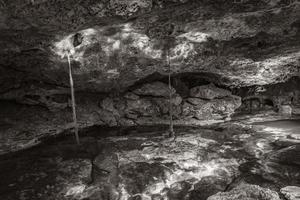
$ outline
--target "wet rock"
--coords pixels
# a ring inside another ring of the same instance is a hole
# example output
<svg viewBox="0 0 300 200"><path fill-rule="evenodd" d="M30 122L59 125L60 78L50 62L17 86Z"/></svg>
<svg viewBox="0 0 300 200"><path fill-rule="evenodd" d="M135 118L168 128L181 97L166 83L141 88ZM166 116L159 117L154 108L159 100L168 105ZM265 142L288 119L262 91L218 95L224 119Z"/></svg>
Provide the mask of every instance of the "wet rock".
<svg viewBox="0 0 300 200"><path fill-rule="evenodd" d="M299 140L300 142L300 135L298 134L291 134L287 136L288 139Z"/></svg>
<svg viewBox="0 0 300 200"><path fill-rule="evenodd" d="M282 138L278 139L275 141L274 142L275 145L279 147L283 148L295 145L300 144L300 140L299 139L285 138Z"/></svg>
<svg viewBox="0 0 300 200"><path fill-rule="evenodd" d="M294 186L288 186L286 187L285 187L281 189L280 190L281 193L289 200L300 200L300 187Z"/></svg>
<svg viewBox="0 0 300 200"><path fill-rule="evenodd" d="M207 200L255 200L281 200L276 192L269 189L263 188L259 186L255 185L246 184L242 184L228 192L220 192L214 195L209 197Z"/></svg>
<svg viewBox="0 0 300 200"><path fill-rule="evenodd" d="M228 184L228 180L224 177L212 176L206 176L208 177L203 177L199 182L194 185L194 189L191 193L190 200L205 200L209 197L217 193L217 192L221 192L225 190Z"/></svg>
<svg viewBox="0 0 300 200"><path fill-rule="evenodd" d="M191 89L190 91L190 95L191 97L195 97L203 99L207 99L212 100L212 99L226 97L231 95L231 92L227 90L216 87L214 84L210 84L208 85L198 86Z"/></svg>
<svg viewBox="0 0 300 200"><path fill-rule="evenodd" d="M291 146L277 151L272 153L269 157L270 160L275 162L282 163L288 165L296 165L300 166L300 146L298 143L297 145Z"/></svg>
<svg viewBox="0 0 300 200"><path fill-rule="evenodd" d="M152 82L154 83L149 83L145 84L141 87L133 91L133 93L134 93L141 96L145 96L162 97L169 97L170 90L169 89L168 85L164 83L160 82ZM172 93L175 93L175 89L173 87L171 90Z"/></svg>
<svg viewBox="0 0 300 200"><path fill-rule="evenodd" d="M93 180L93 184L101 188L101 195L104 199L108 199L117 200L119 197L118 185L120 180L119 179L119 169L118 171L119 159L118 154L113 152L112 148L107 147L104 151L95 158L93 162L93 168L92 172Z"/></svg>
<svg viewBox="0 0 300 200"><path fill-rule="evenodd" d="M118 155L115 153L105 151L97 156L94 160L93 163L93 176L94 180L93 181L98 184L108 184L117 185L119 181L118 176L118 162L119 164Z"/></svg>
<svg viewBox="0 0 300 200"><path fill-rule="evenodd" d="M60 199L64 200L69 199L80 199L83 194L85 189L87 188L87 184L91 182L91 177L92 165L89 159L64 159L61 157L50 158L38 159L29 163L20 163L19 165L18 174L24 167L20 164L26 165L31 167L25 171L18 179L16 183L21 189L17 189L11 197L3 197L0 195L2 199ZM35 188L33 189L25 189L27 188Z"/></svg>
<svg viewBox="0 0 300 200"><path fill-rule="evenodd" d="M191 185L189 182L183 181L181 182L173 183L170 187L170 189L167 195L170 200L181 200L186 199L189 189L190 191Z"/></svg>
<svg viewBox="0 0 300 200"><path fill-rule="evenodd" d="M292 114L296 115L300 115L300 108L299 107L295 107L295 105L292 110Z"/></svg>
<svg viewBox="0 0 300 200"><path fill-rule="evenodd" d="M131 195L139 194L143 193L150 194L154 194L159 193L164 189L164 185L160 186L160 183L165 181L166 180L165 167L161 165L158 163L136 162L137 163L122 164L120 167L120 176L127 192ZM126 160L129 161L131 160Z"/></svg>

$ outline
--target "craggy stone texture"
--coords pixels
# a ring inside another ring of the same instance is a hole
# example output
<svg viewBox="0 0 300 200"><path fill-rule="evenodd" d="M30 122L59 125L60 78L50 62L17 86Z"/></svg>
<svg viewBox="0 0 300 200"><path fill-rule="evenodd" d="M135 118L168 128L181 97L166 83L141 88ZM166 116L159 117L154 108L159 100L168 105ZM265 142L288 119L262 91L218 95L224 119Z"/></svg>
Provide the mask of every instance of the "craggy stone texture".
<svg viewBox="0 0 300 200"><path fill-rule="evenodd" d="M21 199L25 200L30 199L49 199L53 200L60 199L70 199L70 197L77 197L86 189L86 185L91 179L91 173L92 167L91 162L87 159L81 159L77 158L64 160L60 157L48 157L49 155L42 158L38 158L28 162L28 161L20 159L18 163L13 163L20 169L15 170L17 174L6 173L7 180L3 180L2 186L10 180L17 176L17 178L14 183L7 184L8 190L14 190L14 194L8 197L5 195L6 191L2 190L0 195L1 199L13 200L14 199ZM1 163L2 170L11 171L11 164L9 160L7 163ZM23 167L24 163L28 163L27 170ZM20 189L16 185L24 185ZM24 175L20 173L25 172Z"/></svg>
<svg viewBox="0 0 300 200"><path fill-rule="evenodd" d="M204 130L196 135L197 129L186 132L178 131L179 135L174 142L161 136L159 132L148 137L140 134L136 136L110 137L100 142L100 146L105 145L103 151L92 161L98 170L95 174L94 184L105 185L110 189L106 191L110 196L117 191L121 199L131 200L136 198L149 199L166 199L170 200L195 199L194 193L198 193L199 189L196 185L206 184L211 186L215 183L220 184L219 188L223 188L239 175L238 166L245 161L240 156L229 158L225 155L233 155L233 152L227 149L223 143L207 137L212 131ZM211 191L207 188L210 194L214 194L220 190ZM231 130L228 134L234 134ZM104 170L111 172L106 174Z"/></svg>
<svg viewBox="0 0 300 200"><path fill-rule="evenodd" d="M290 116L291 115L300 115L300 78L293 77L284 83L280 83L262 86L255 86L238 89L233 93L242 97L242 105L239 110L249 112L265 112L268 110L272 110L278 112L282 115Z"/></svg>
<svg viewBox="0 0 300 200"><path fill-rule="evenodd" d="M284 194L285 197L289 200L299 200L300 198L300 187L294 186L288 186L283 188L279 191Z"/></svg>
<svg viewBox="0 0 300 200"><path fill-rule="evenodd" d="M166 84L159 82L153 82L155 83L147 84L146 84L139 88L133 91L133 93L134 93L141 96L147 96L164 97L168 97L169 95L169 93L173 93L175 92L174 88L170 89L172 90L170 91L168 86Z"/></svg>
<svg viewBox="0 0 300 200"><path fill-rule="evenodd" d="M18 107L18 111L1 110L1 146L13 144L15 138L25 139L25 143L12 145L16 150L36 143L36 139L48 135L58 134L72 127L70 114L69 81L67 66L67 53L70 53L74 76L79 123L81 128L94 125L109 125L113 126L166 123L168 111L168 102L165 96L166 86L149 88L144 84L160 81L147 79L156 74L165 77L169 72L173 75L202 73L202 78L209 83L193 85L195 87L211 83L227 88L233 88L280 84L292 77L299 76L299 38L300 5L298 1L289 1L277 0L265 1L191 0L88 0L84 1L68 0L52 0L10 1L0 0L0 100L10 101L7 108ZM189 96L191 87L180 86L176 87L174 82L174 117L177 124L199 124L213 120L228 119L240 104L240 99L228 92L219 96L205 94L207 99L196 98ZM299 108L292 104L292 114L299 113ZM286 105L281 95L278 99L281 105ZM145 87L142 91L134 90L141 85ZM169 57L171 68L166 64Z"/></svg>
<svg viewBox="0 0 300 200"><path fill-rule="evenodd" d="M165 74L168 68L165 64L165 40L170 34L174 41L170 45L170 56L173 73L192 72L211 72L221 76L223 84L236 86L251 85L261 85L285 81L290 77L299 75L299 1L243 1L239 2L220 0L216 1L204 0L167 0L163 1L153 0L107 0L67 1L41 0L19 1L1 1L0 7L1 51L0 49L1 92L18 88L27 88L26 83L35 86L40 82L51 87L64 87L68 85L66 65L66 49L72 53L72 63L75 69L75 81L77 90L108 91L112 89L125 89L150 74L157 72Z"/></svg>
<svg viewBox="0 0 300 200"><path fill-rule="evenodd" d="M19 101L28 101L31 106L4 101L0 104L2 108L0 111L2 132L0 136L1 142L1 151L22 149L33 145L39 142L41 138L50 136L57 135L72 128L72 121L69 97L67 91L60 93L56 90L51 91L54 93L42 93L46 96L35 98L36 90L32 89L28 89L26 96L22 91L14 94L19 96ZM169 92L168 85L162 82L155 82L142 85L132 91L118 97L107 97L99 95L89 94L77 94L77 111L78 123L80 128L90 127L96 125L119 126L149 125L158 124L169 124ZM211 123L216 121L228 119L241 104L241 99L237 96L231 95L229 91L225 91L228 96L222 98L207 100L196 98L182 98L172 87L172 103L174 119L174 123L180 125L199 125ZM216 95L221 96L225 90L221 89L222 93ZM220 90L214 86L215 90ZM9 100L9 95L5 97Z"/></svg>
<svg viewBox="0 0 300 200"><path fill-rule="evenodd" d="M208 198L207 200L241 200L239 199L248 200L281 200L276 192L269 189L258 187L260 186L245 184L240 186L239 186L228 192L218 193Z"/></svg>
<svg viewBox="0 0 300 200"><path fill-rule="evenodd" d="M231 94L228 90L221 89L216 87L212 84L208 85L207 85L195 87L190 90L190 96L193 97L198 97L198 98L211 100L216 98L220 98L228 96L232 95Z"/></svg>
<svg viewBox="0 0 300 200"><path fill-rule="evenodd" d="M257 132L254 126L243 125L239 123L228 122L203 128L199 127L174 127L177 138L167 138L162 135L166 133L166 127L153 126L149 127L132 127L128 129L112 129L94 128L90 136L82 136L80 145L76 145L73 138L56 139L28 150L0 156L0 177L5 177L0 182L0 199L11 200L19 199L62 200L81 200L85 199L94 200L134 200L138 199L191 200L223 199L234 200L279 200L277 192L286 185L299 185L299 148L290 148L280 149L271 143L281 135L265 132Z"/></svg>

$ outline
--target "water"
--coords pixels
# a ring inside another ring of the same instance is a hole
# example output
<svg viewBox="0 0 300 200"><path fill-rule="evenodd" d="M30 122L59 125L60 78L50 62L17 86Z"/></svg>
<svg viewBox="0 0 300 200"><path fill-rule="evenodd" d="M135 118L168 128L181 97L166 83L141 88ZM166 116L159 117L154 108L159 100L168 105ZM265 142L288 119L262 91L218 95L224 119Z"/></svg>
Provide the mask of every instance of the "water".
<svg viewBox="0 0 300 200"><path fill-rule="evenodd" d="M189 127L176 127L177 141L170 141L162 136L167 127L138 127L127 130L123 130L96 128L92 130L85 136L81 136L81 145L77 147L73 137L58 138L33 148L8 155L0 156L0 199L11 200L19 199L26 200L37 199L46 200L93 199L88 196L97 196L100 191L99 186L105 186L105 191L116 192L117 188L112 184L120 181L123 198L136 194L148 195L151 200L150 195L169 195L165 192L183 181L185 185L181 187L182 191L177 199L181 199L189 193L189 200L198 200L200 195L213 195L203 187L193 191L185 190L184 187L189 188L196 184L205 177L211 182L211 187L216 187L221 189L213 190L214 192L227 190L233 188L241 182L246 182L279 191L283 187L290 185L300 185L300 164L297 160L300 154L300 148L275 148L273 144L278 135L299 134L300 120L284 120L278 121L258 123L254 124L254 128L237 124L230 123L216 125L209 128ZM263 127L262 131L257 131L255 127ZM272 133L268 130L278 130ZM101 169L95 170L95 165Z"/></svg>
<svg viewBox="0 0 300 200"><path fill-rule="evenodd" d="M263 122L253 123L256 125L262 126L263 127L265 131L271 132L275 134L292 135L294 134L299 136L300 138L300 119L295 119L297 120L279 120L275 121Z"/></svg>

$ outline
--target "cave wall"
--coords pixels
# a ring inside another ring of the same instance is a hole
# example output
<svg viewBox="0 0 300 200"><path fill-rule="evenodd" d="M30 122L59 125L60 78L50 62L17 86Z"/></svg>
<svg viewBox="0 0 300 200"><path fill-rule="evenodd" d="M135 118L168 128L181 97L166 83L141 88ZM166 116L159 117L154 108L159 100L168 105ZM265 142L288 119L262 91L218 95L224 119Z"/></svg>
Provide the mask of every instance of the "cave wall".
<svg viewBox="0 0 300 200"><path fill-rule="evenodd" d="M272 111L276 112L280 114L289 115L300 115L300 81L299 77L293 77L286 82L261 86L255 86L235 89L233 93L242 97L242 105L239 109L240 112L251 113L259 112Z"/></svg>
<svg viewBox="0 0 300 200"><path fill-rule="evenodd" d="M167 124L169 111L168 102L167 74L171 71L172 75L174 120L176 124L189 125L201 125L209 122L229 120L233 113L268 110L283 114L299 114L299 84L286 81L300 75L300 36L300 5L299 1L269 0L256 1L248 0L241 1L229 0L121 0L88 0L84 1L68 0L0 1L0 107L1 150L20 149L33 144L42 137L68 132L72 126L70 102L67 53L70 53L76 94L77 109L80 128L98 125L119 126ZM169 54L170 66L166 61ZM266 105L261 110L261 104Z"/></svg>
<svg viewBox="0 0 300 200"><path fill-rule="evenodd" d="M1 144L0 148L2 152L21 149L37 143L42 139L70 131L73 125L72 122L70 96L66 90L64 94L61 90L51 90L53 93L47 92L36 94L36 90L25 93L21 90L18 94L16 91L13 95L19 94L19 101L9 99L10 95L6 96L7 99L0 102L1 107L0 112ZM77 112L78 124L81 129L94 126L109 126L113 127L120 126L155 125L165 125L169 123L169 89L166 83L158 81L154 81L139 85L123 93L98 94L82 93L76 93ZM211 83L190 88L182 82L180 87L177 80L177 88L183 88L181 92L186 95L181 96L176 89L172 88L172 104L174 123L176 125L203 125L228 120L237 108L241 105L241 98L232 94L229 90L221 89Z"/></svg>

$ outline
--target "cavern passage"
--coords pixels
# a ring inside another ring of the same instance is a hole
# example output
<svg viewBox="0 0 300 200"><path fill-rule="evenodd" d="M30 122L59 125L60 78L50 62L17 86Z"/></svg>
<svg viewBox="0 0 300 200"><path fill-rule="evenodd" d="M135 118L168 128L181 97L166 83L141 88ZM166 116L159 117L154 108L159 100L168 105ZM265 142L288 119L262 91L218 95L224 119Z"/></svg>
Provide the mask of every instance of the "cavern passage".
<svg viewBox="0 0 300 200"><path fill-rule="evenodd" d="M74 200L281 200L300 200L300 2L296 0L0 0L0 200ZM75 141L74 132L79 131L79 142Z"/></svg>

